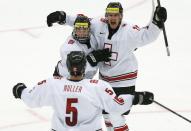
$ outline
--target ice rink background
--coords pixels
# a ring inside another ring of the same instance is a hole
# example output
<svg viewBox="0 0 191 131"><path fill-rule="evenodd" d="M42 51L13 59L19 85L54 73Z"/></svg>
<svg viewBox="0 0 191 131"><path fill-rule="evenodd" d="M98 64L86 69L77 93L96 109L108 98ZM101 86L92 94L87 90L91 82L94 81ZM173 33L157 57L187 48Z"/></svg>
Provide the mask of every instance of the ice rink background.
<svg viewBox="0 0 191 131"><path fill-rule="evenodd" d="M52 112L51 108L31 109L25 106L22 101L14 99L12 95L12 87L18 82L24 82L27 86L31 87L38 82L46 78L51 77L55 65L60 58L59 53L59 48L66 38L72 31L72 27L57 25L49 29L46 24L46 16L53 11L63 10L72 15L83 13L89 16L94 17L104 16L104 9L110 0L35 0L0 0L0 76L0 130L5 131L37 131L48 131L50 128L50 120ZM170 47L171 55L170 57L167 56L163 37L162 33L156 41L149 45L138 49L135 53L139 63L139 75L137 81L136 90L148 90L154 92L155 96L155 100L169 107L187 118L191 119L191 42L190 44L191 17L190 13L191 1L185 0L178 1L172 0L165 1L161 0L161 4L167 8L168 14L168 18L166 24L166 29ZM155 104L147 106L133 106L131 114L127 116L127 122L131 131L191 131L191 124L169 112ZM124 20L144 26L149 22L152 8L152 0L118 0L122 3L124 10Z"/></svg>

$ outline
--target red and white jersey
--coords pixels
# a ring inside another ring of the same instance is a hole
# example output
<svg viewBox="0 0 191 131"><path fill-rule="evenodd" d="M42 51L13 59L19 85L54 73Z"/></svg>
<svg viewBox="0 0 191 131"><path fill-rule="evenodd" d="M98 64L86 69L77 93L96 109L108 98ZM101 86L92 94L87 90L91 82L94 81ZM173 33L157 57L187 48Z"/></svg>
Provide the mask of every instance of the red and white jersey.
<svg viewBox="0 0 191 131"><path fill-rule="evenodd" d="M158 27L151 22L147 27L140 28L136 25L132 25L122 21L122 22L117 32L109 39L108 38L109 33L107 21L104 19L92 19L91 22L91 31L93 35L94 35L96 39L98 44L97 49L101 49L108 48L112 51L111 61L109 62L105 62L99 63L100 78L104 80L109 82L112 86L113 87L124 87L131 86L135 85L138 69L138 64L135 56L133 52L134 52L135 49L145 45L152 42L157 39L161 31ZM71 25L74 19L74 17L67 16L66 24Z"/></svg>
<svg viewBox="0 0 191 131"><path fill-rule="evenodd" d="M66 63L67 55L72 51L84 51L86 55L92 51L92 50L96 48L97 43L94 37L92 35L90 40L91 46L91 48L88 48L86 44L82 44L77 41L70 35L65 42L65 43L61 45L60 50L61 62L58 63L59 74L62 76L67 77L69 76L69 73L67 69ZM92 67L87 61L85 73L85 78L93 78L93 77L97 71L97 67Z"/></svg>
<svg viewBox="0 0 191 131"><path fill-rule="evenodd" d="M71 81L67 79L59 77L54 77L56 78L51 78L40 82L31 89L27 88L23 90L21 97L24 103L30 107L34 107L51 106L54 111L54 115L52 119L52 128L57 131L93 131L101 129L102 125L101 120L102 112L103 108L106 112L119 115L129 110L130 110L134 96L130 95L121 95L117 98L112 88L108 83L101 80L85 79L78 81Z"/></svg>

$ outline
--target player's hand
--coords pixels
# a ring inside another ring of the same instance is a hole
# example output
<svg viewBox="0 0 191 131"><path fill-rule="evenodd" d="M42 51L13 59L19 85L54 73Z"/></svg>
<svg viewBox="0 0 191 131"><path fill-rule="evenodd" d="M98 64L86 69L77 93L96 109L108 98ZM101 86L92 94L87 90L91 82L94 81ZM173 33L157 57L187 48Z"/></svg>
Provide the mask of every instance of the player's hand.
<svg viewBox="0 0 191 131"><path fill-rule="evenodd" d="M51 27L53 24L54 23L64 24L65 22L66 17L66 13L63 11L55 11L57 12L50 13L47 17L47 23L48 27Z"/></svg>
<svg viewBox="0 0 191 131"><path fill-rule="evenodd" d="M147 105L152 103L154 99L154 94L151 92L143 91L145 92L135 92L134 97L133 105L139 104L142 105Z"/></svg>
<svg viewBox="0 0 191 131"><path fill-rule="evenodd" d="M166 8L157 6L155 12L154 11L153 23L159 27L160 28L162 28L163 24L161 23L164 23L166 21L167 17L167 13Z"/></svg>
<svg viewBox="0 0 191 131"><path fill-rule="evenodd" d="M110 61L111 53L111 52L107 47L106 49L100 50L95 50L88 54L87 56L87 60L92 66L96 66L98 63L99 62L105 61L106 62Z"/></svg>
<svg viewBox="0 0 191 131"><path fill-rule="evenodd" d="M12 91L15 98L21 98L22 91L26 88L27 88L24 83L18 83L13 87Z"/></svg>

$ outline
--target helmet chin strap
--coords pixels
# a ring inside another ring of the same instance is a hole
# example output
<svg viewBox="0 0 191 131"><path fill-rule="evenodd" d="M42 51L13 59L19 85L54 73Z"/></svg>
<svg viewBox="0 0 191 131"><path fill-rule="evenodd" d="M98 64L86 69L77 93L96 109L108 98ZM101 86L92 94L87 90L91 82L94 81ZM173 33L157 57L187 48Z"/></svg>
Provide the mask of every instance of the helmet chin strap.
<svg viewBox="0 0 191 131"><path fill-rule="evenodd" d="M84 41L80 41L79 39L79 43L84 44L86 44L89 50L90 47L91 49L90 39L88 39Z"/></svg>

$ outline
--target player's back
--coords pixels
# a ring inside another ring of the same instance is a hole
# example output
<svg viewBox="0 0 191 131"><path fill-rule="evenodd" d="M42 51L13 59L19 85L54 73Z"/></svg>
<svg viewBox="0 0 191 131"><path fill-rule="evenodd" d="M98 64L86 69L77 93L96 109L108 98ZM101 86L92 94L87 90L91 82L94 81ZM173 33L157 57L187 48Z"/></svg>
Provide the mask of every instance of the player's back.
<svg viewBox="0 0 191 131"><path fill-rule="evenodd" d="M54 81L56 82L52 85L52 86L53 104L54 102L53 107L55 111L55 113L53 119L53 126L52 124L53 129L57 130L70 130L74 131L79 130L79 131L83 130L87 130L91 131L100 129L101 127L101 114L102 110L100 107L100 103L99 99L96 94L97 93L95 89L96 87L95 80L86 79L79 81L72 81L65 79L60 79Z"/></svg>

